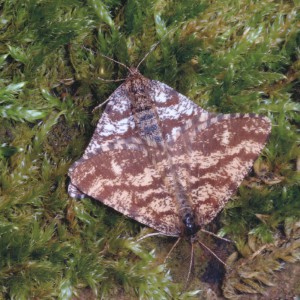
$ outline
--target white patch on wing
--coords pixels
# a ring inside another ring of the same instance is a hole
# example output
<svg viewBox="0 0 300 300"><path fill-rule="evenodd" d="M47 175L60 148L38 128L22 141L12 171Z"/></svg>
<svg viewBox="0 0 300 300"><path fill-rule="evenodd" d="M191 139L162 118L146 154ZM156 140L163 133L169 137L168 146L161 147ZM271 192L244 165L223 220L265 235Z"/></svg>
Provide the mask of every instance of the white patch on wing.
<svg viewBox="0 0 300 300"><path fill-rule="evenodd" d="M228 145L230 142L230 138L231 134L227 129L222 133L221 138L220 144L224 146Z"/></svg>
<svg viewBox="0 0 300 300"><path fill-rule="evenodd" d="M122 113L129 109L130 105L129 99L126 97L125 96L123 92L123 85L121 85L108 99L108 107L112 109L113 111L118 113Z"/></svg>
<svg viewBox="0 0 300 300"><path fill-rule="evenodd" d="M167 102L168 99L167 94L159 90L154 91L156 92L155 95L155 101L158 102L163 103Z"/></svg>
<svg viewBox="0 0 300 300"><path fill-rule="evenodd" d="M108 119L107 121L105 117L104 118L103 122L104 121L102 125L104 127L100 128L102 129L99 133L100 136L104 136L105 137L115 134L122 134L126 133L129 129L129 128L133 129L135 127L135 123L132 115L128 118L124 118L117 122L114 122Z"/></svg>
<svg viewBox="0 0 300 300"><path fill-rule="evenodd" d="M166 108L165 107L161 108L157 107L158 113L159 115L162 120L169 119L173 119L178 120L182 114L190 116L193 112L194 111L192 106L180 106L180 104L178 105L173 105Z"/></svg>
<svg viewBox="0 0 300 300"><path fill-rule="evenodd" d="M122 168L120 164L119 164L114 160L112 160L111 163L112 170L115 174L116 175L121 175L122 173Z"/></svg>
<svg viewBox="0 0 300 300"><path fill-rule="evenodd" d="M171 133L172 134L167 134L167 141L171 140L169 139L174 139L178 138L178 135L179 137L181 130L182 132L181 127L173 127Z"/></svg>

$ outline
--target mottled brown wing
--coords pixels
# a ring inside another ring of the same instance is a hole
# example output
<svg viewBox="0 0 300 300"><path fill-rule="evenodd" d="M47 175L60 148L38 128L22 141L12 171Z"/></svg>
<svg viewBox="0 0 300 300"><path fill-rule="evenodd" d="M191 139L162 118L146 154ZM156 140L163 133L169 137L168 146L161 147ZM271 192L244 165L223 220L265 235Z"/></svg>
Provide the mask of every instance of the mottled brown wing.
<svg viewBox="0 0 300 300"><path fill-rule="evenodd" d="M264 146L271 130L271 124L269 119L258 115L251 114L232 114L230 115L218 115L201 124L188 130L183 134L179 138L174 144L169 146L174 162L177 163L177 172L180 174L186 173L188 178L182 178L183 183L190 195L190 199L199 225L203 225L209 223L218 213L224 206L229 199L236 191L243 179L247 174ZM180 159L183 150L189 153L184 159Z"/></svg>
<svg viewBox="0 0 300 300"><path fill-rule="evenodd" d="M168 168L161 152L157 153L156 158L156 165L154 166L149 157L149 151L121 150L112 150L107 152L103 152L93 156L73 169L70 175L72 184L76 186L81 192L98 200L120 212L125 215L151 227L167 235L179 236L180 230L179 219L177 213L176 203L169 191L167 180L163 175L165 168Z"/></svg>
<svg viewBox="0 0 300 300"><path fill-rule="evenodd" d="M139 147L141 140L136 131L136 126L132 112L129 96L124 84L116 89L110 97L105 109L100 118L93 136L82 157L71 166L69 173L71 174L76 167L98 153L119 149L134 149ZM207 119L208 113L200 107L184 96L165 84L157 81L151 80L150 96L156 104L157 111L161 122L161 130L167 140L173 137L180 128L193 120L201 121ZM72 182L69 186L69 193L71 197L78 198L83 198L84 196Z"/></svg>
<svg viewBox="0 0 300 300"><path fill-rule="evenodd" d="M166 176L166 171L173 165L178 179L188 195L198 223L202 225L209 223L224 206L240 184L265 144L271 128L270 121L266 118L256 115L236 115L224 115L212 116L205 122L182 130L174 141L169 142L167 148L170 155L167 156L160 151L146 149L142 151L128 150L113 150L97 154L84 162L74 169L70 175L73 184L85 194L94 198L122 213L167 235L180 235L182 231L182 224L178 212L178 204L170 186L171 176ZM155 159L148 156L155 155Z"/></svg>

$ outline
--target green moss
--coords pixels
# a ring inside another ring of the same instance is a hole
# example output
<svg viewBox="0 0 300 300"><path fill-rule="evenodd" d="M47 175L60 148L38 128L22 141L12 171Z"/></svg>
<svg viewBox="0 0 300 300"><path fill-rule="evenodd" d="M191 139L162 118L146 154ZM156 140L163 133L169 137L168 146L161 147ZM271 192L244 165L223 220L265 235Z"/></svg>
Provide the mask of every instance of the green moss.
<svg viewBox="0 0 300 300"><path fill-rule="evenodd" d="M156 248L156 253L163 252L154 240L150 245L136 242L134 238L140 231L140 225L90 199L78 201L69 198L66 191L68 167L83 153L102 110L92 111L94 107L104 101L119 85L102 83L97 77L112 79L125 78L127 70L102 58L103 53L129 65L136 65L156 41L162 40L160 44L141 66L142 73L149 78L161 80L186 95L207 110L219 112L258 112L269 116L273 122L273 131L269 142L258 164L237 194L222 213L220 233L227 234L234 240L240 253L245 257L254 249L247 245L249 236L261 246L277 239L278 228L292 216L299 220L299 180L299 109L299 6L298 2L258 1L208 1L130 1L109 0L71 1L0 0L1 13L0 18L0 170L0 240L0 299L17 299L69 299L91 290L95 298L116 298L120 296L145 299L182 299L196 297L196 293L181 293L184 282L173 283L167 268L183 267L180 260L163 266L150 250ZM257 287L254 280L251 287Z"/></svg>

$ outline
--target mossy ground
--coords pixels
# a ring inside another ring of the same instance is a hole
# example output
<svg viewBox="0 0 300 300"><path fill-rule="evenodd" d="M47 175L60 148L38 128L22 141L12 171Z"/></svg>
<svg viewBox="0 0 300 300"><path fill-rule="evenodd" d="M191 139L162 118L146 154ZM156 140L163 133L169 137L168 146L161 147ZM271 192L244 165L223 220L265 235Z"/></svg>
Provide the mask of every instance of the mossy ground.
<svg viewBox="0 0 300 300"><path fill-rule="evenodd" d="M300 21L299 1L251 1L218 1L104 0L73 1L0 0L0 166L1 170L0 185L0 299L71 299L86 292L95 298L112 299L122 294L124 298L157 299L171 299L200 297L195 292L181 294L183 283L175 268L172 274L180 283L174 283L168 270L179 264L179 269L189 269L185 256L165 265L159 265L159 253L166 253L165 244L157 239L141 242L135 242L142 226L90 199L79 201L68 198L66 187L68 182L67 171L72 162L80 157L89 141L101 112L92 109L105 100L119 85L103 83L98 77L113 79L126 77L126 69L108 61L99 54L105 54L129 65L136 65L155 42L162 39L161 43L141 67L141 72L149 78L162 81L184 94L209 111L222 112L252 112L266 114L274 122L270 140L250 175L219 217L217 229L221 235L226 235L233 240L240 257L250 259L254 252L265 245L290 238L283 229L292 216L294 224L300 219L300 157L299 153L300 93L299 69ZM254 289L265 285L263 279L246 283ZM199 281L201 266L196 264L194 277ZM300 259L296 248L289 251L295 261ZM201 289L200 285L193 283L189 289ZM197 252L196 260L203 254Z"/></svg>

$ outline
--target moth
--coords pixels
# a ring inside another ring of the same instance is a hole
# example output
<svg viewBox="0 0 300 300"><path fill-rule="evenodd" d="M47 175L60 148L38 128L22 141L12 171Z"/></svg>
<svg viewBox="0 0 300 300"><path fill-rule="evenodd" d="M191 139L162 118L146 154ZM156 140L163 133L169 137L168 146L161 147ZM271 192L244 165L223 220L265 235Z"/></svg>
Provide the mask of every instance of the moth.
<svg viewBox="0 0 300 300"><path fill-rule="evenodd" d="M126 79L110 96L91 140L82 157L72 165L69 171L70 180L69 195L76 198L91 197L127 216L156 230L164 235L180 237L194 237L199 230L212 221L237 189L264 147L271 129L271 121L266 117L255 114L221 114L209 113L184 96L162 82L146 78L135 68L126 67L129 71Z"/></svg>

